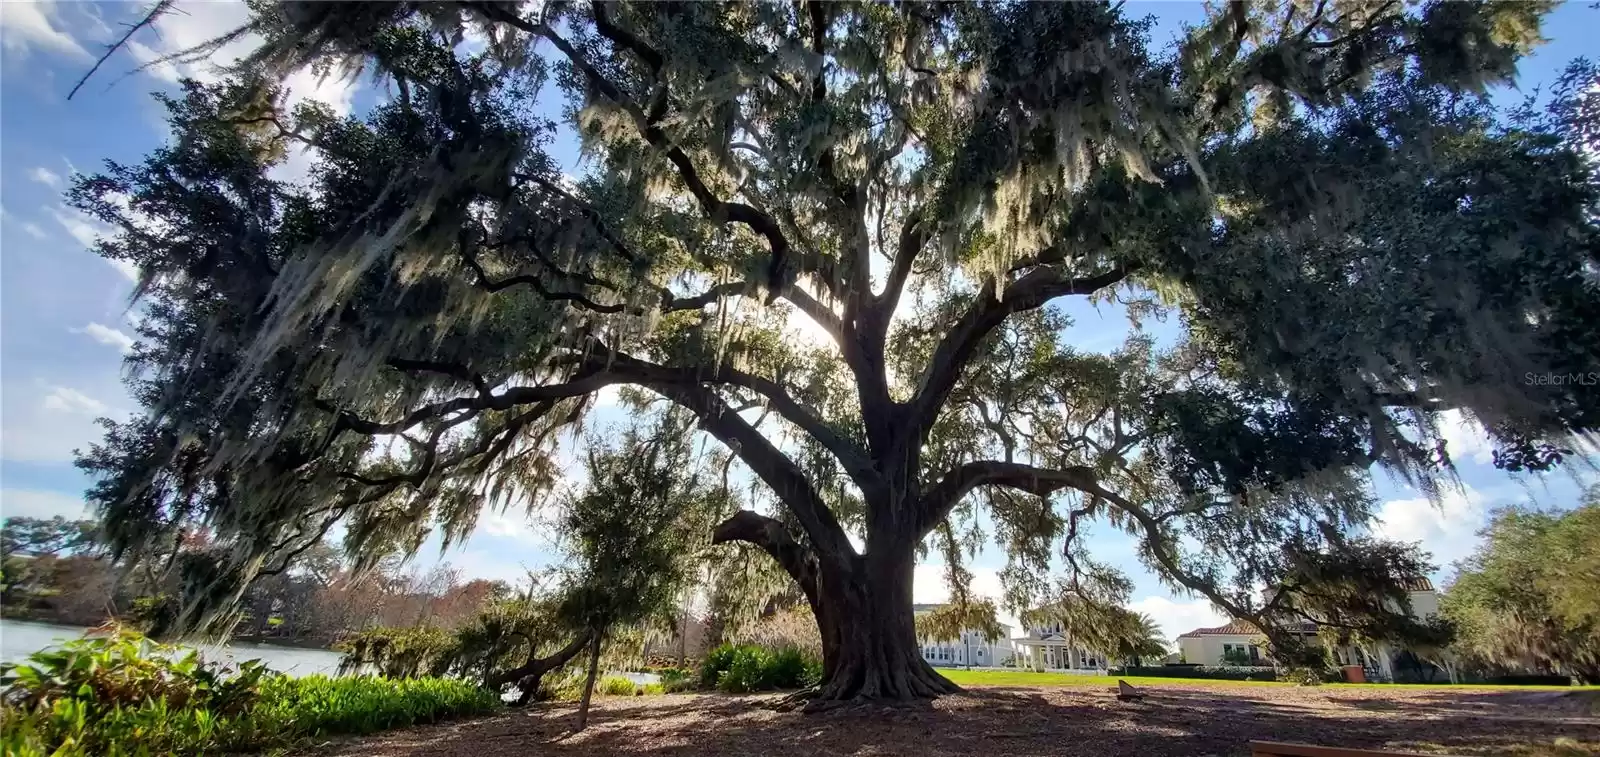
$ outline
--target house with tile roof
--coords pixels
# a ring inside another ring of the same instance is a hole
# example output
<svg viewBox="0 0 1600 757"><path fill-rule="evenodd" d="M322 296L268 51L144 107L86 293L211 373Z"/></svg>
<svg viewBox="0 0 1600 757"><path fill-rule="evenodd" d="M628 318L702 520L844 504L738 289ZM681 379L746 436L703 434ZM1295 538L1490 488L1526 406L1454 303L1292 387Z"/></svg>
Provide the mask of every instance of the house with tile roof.
<svg viewBox="0 0 1600 757"><path fill-rule="evenodd" d="M1264 636L1253 623L1237 619L1221 626L1195 629L1179 636L1178 643L1182 660L1190 664L1213 665L1244 664L1271 665L1273 661L1267 655ZM1366 679L1372 681L1394 681L1398 667L1415 667L1426 665L1405 650L1384 642L1379 642L1367 647L1347 645L1329 649L1330 661L1337 666L1360 666ZM1412 616L1419 619L1439 614L1439 603L1436 591L1428 578L1418 578L1404 584L1410 600ZM1286 624L1291 632L1313 638L1317 636L1318 624L1310 622Z"/></svg>

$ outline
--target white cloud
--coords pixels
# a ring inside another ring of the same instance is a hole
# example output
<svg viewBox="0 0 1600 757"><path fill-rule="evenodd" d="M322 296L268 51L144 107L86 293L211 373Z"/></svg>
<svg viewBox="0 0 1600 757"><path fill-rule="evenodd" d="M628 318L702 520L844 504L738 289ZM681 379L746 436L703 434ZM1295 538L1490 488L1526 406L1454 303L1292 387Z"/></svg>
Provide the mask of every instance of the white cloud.
<svg viewBox="0 0 1600 757"><path fill-rule="evenodd" d="M127 413L119 408L127 404L127 398L114 381L103 388L99 386L76 388L41 382L33 383L9 381L0 390L0 455L6 461L41 463L64 463L73 461L76 449L85 449L102 438L104 431L95 420L100 417L126 418ZM114 397L115 405L98 397Z"/></svg>
<svg viewBox="0 0 1600 757"><path fill-rule="evenodd" d="M131 352L135 339L121 331L96 322L92 322L83 328L70 330L74 333L84 334L103 344L116 347L124 353Z"/></svg>
<svg viewBox="0 0 1600 757"><path fill-rule="evenodd" d="M77 390L67 387L53 386L42 402L42 407L46 410L58 412L99 416L109 411L109 407L104 403Z"/></svg>
<svg viewBox="0 0 1600 757"><path fill-rule="evenodd" d="M31 222L24 222L20 227L23 231L36 239L42 240L47 239L49 235L39 226L35 223Z"/></svg>
<svg viewBox="0 0 1600 757"><path fill-rule="evenodd" d="M113 229L81 213L63 207L50 210L55 220L77 241L87 250L93 248L101 237L108 237L115 233Z"/></svg>
<svg viewBox="0 0 1600 757"><path fill-rule="evenodd" d="M1163 596L1148 596L1128 604L1129 609L1150 616L1162 630L1163 638L1171 647L1179 635L1197 628L1218 626L1226 623L1228 619L1206 600L1182 601Z"/></svg>
<svg viewBox="0 0 1600 757"><path fill-rule="evenodd" d="M1490 506L1489 499L1470 487L1464 486L1459 490L1445 492L1437 505L1424 497L1386 501L1378 509L1372 530L1375 535L1392 540L1420 543L1422 548L1432 554L1434 561L1441 570L1470 554L1479 542L1477 534L1487 523Z"/></svg>
<svg viewBox="0 0 1600 757"><path fill-rule="evenodd" d="M23 489L2 489L0 493L0 517L50 518L58 515L73 519L89 517L89 510L82 497L54 491Z"/></svg>
<svg viewBox="0 0 1600 757"><path fill-rule="evenodd" d="M1439 413L1438 418L1439 430L1452 460L1459 463L1469 460L1478 463L1492 463L1493 442L1482 425L1465 415L1459 410L1450 410Z"/></svg>
<svg viewBox="0 0 1600 757"><path fill-rule="evenodd" d="M50 211L55 220L87 251L94 250L100 238L110 238L116 235L116 229L84 214L61 206ZM138 267L133 263L125 260L105 259L106 263L115 269L130 281L137 282L140 276ZM132 223L150 231L160 231L160 222L130 211Z"/></svg>
<svg viewBox="0 0 1600 757"><path fill-rule="evenodd" d="M57 11L65 5L47 0L38 0L34 2L0 2L0 43L6 54L24 58L32 51L48 51L82 60L93 60L85 48L57 26L61 24Z"/></svg>
<svg viewBox="0 0 1600 757"><path fill-rule="evenodd" d="M942 562L934 563L919 564L915 567L913 593L914 601L918 603L939 603L949 601L951 591L945 581L945 567ZM973 575L971 590L974 596L999 601L1003 595L1003 589L996 569L982 567L968 567Z"/></svg>
<svg viewBox="0 0 1600 757"><path fill-rule="evenodd" d="M107 259L106 262L128 280L136 283L140 277L140 270L137 265L129 261L117 259Z"/></svg>
<svg viewBox="0 0 1600 757"><path fill-rule="evenodd" d="M28 174L31 179L50 188L60 188L63 183L62 177L54 172L42 166L31 169Z"/></svg>

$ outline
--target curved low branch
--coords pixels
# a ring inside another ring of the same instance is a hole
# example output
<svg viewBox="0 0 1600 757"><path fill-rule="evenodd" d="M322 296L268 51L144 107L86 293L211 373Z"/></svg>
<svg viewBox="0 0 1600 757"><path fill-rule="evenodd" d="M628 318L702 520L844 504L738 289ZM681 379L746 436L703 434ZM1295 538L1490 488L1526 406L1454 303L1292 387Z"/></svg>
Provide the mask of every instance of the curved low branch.
<svg viewBox="0 0 1600 757"><path fill-rule="evenodd" d="M838 562L856 554L838 520L801 468L754 427L702 385L645 380L637 382L662 394L697 415L701 427L728 447L749 468L768 485L795 517L817 550L819 558Z"/></svg>
<svg viewBox="0 0 1600 757"><path fill-rule="evenodd" d="M733 541L741 541L755 545L775 559L800 586L809 599L817 599L817 567L815 561L805 548L797 542L784 524L777 520L748 510L741 510L714 528L711 544L721 544Z"/></svg>
<svg viewBox="0 0 1600 757"><path fill-rule="evenodd" d="M528 660L521 666L487 676L485 684L491 691L512 683L523 683L526 679L533 678L532 682L523 686L525 695L537 687L538 679L543 675L566 664L586 647L591 637L591 633L580 633L569 644L548 657L538 659L536 647L530 649Z"/></svg>

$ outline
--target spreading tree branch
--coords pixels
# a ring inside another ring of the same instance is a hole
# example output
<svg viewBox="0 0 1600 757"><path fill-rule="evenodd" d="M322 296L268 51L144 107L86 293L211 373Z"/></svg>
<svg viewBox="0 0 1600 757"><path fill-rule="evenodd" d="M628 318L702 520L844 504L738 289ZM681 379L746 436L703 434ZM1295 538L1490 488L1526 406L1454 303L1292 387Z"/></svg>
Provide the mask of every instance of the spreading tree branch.
<svg viewBox="0 0 1600 757"><path fill-rule="evenodd" d="M1138 264L1124 264L1094 276L1069 278L1054 268L1038 268L1025 275L1006 290L1002 299L993 278L985 284L975 302L941 341L936 348L911 402L904 433L898 441L902 446L919 445L971 359L985 338L1008 317L1016 313L1039 308L1057 297L1091 294L1122 281L1139 268Z"/></svg>

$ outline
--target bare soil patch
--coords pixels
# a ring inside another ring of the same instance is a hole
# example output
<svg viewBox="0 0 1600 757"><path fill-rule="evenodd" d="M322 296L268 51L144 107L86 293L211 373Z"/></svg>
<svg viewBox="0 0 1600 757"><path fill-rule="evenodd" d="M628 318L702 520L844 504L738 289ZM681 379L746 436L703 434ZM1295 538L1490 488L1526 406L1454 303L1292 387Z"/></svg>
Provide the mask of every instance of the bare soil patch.
<svg viewBox="0 0 1600 757"><path fill-rule="evenodd" d="M625 755L746 755L769 757L796 755L901 755L909 757L1036 755L1191 757L1247 754L1249 740L1268 740L1469 755L1560 756L1600 754L1600 723L1593 696L1544 692L1212 686L1177 684L1147 688L1144 701L1119 703L1109 688L978 688L916 708L859 707L818 714L780 713L762 707L766 697L687 695L603 699L597 702L586 732L571 734L575 705L546 704L485 719L425 727L323 746L315 752L350 757L519 757Z"/></svg>

